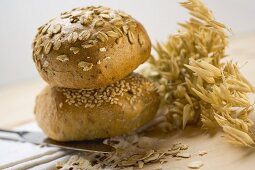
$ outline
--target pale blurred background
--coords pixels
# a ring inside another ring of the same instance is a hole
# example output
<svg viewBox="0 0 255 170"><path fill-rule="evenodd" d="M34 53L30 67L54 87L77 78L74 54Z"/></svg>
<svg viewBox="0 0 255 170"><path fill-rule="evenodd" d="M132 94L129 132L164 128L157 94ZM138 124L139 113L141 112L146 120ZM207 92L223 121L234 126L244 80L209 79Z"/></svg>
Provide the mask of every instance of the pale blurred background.
<svg viewBox="0 0 255 170"><path fill-rule="evenodd" d="M40 79L32 61L32 56L31 43L36 32L36 28L43 24L53 17L59 14L63 11L71 9L75 7L90 5L103 5L123 10L130 14L144 25L148 32L153 42L159 41L163 41L171 34L175 32L178 27L176 23L187 19L187 11L180 7L177 0L94 0L43 0L1 0L0 5L0 87L29 80ZM234 35L232 36L241 36L255 33L255 24L254 20L255 12L255 1L251 0L204 0L207 5L213 10L217 19L232 28Z"/></svg>

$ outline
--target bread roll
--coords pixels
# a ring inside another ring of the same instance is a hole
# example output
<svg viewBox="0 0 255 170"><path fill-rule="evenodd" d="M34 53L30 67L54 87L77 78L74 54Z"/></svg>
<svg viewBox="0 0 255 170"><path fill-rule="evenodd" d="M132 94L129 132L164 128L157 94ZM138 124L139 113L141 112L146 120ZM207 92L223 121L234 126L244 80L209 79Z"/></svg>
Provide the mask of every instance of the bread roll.
<svg viewBox="0 0 255 170"><path fill-rule="evenodd" d="M58 141L72 141L89 140L101 138L105 138L129 133L135 130L154 118L155 115L159 106L159 96L155 89L155 86L149 81L140 75L134 73L113 84L103 88L95 89L71 89L47 86L37 97L36 100L35 113L37 122L44 132L51 138Z"/></svg>
<svg viewBox="0 0 255 170"><path fill-rule="evenodd" d="M40 74L45 81L52 86L80 89L81 88L97 88L109 85L127 76L141 64L147 60L150 54L151 47L151 43L145 29L141 24L126 13L114 10L104 7L95 7L91 6L83 8L76 8L70 11L62 13L59 17L54 18L44 25L39 28L33 44L33 59Z"/></svg>

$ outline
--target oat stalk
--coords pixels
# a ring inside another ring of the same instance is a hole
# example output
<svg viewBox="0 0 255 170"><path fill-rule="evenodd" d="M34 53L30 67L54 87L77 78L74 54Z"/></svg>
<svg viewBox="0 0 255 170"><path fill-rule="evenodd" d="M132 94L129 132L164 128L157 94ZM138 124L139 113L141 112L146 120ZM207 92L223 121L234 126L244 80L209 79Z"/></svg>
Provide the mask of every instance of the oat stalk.
<svg viewBox="0 0 255 170"><path fill-rule="evenodd" d="M255 92L252 86L240 72L236 63L230 62L220 62L226 56L225 52L228 42L227 28L221 23L215 20L211 11L199 0L189 0L180 3L183 7L187 9L192 16L188 22L179 24L182 28L175 34L170 36L166 43L157 43L154 48L157 54L149 60L150 65L143 73L156 82L162 99L162 108L164 108L164 114L171 125L178 128L184 128L188 124L198 125L205 129L214 129L218 127L222 128L231 143L249 146L254 145L254 137L252 129L253 122L249 119L248 115L253 109L252 105L247 97L247 93Z"/></svg>

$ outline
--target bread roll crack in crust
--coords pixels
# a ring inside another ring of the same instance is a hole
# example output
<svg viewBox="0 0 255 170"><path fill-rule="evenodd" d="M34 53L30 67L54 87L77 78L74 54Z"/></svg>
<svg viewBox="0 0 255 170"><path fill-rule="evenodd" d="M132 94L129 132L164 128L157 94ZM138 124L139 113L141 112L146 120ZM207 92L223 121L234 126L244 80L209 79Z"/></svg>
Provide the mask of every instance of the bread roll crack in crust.
<svg viewBox="0 0 255 170"><path fill-rule="evenodd" d="M79 89L84 88L97 88L104 87L124 78L131 73L141 64L147 60L150 54L151 46L150 40L143 26L129 15L123 12L100 6L98 7L90 6L88 7L76 8L70 11L64 12L59 16L51 20L39 28L33 43L33 58L38 71L42 77L49 85L54 86ZM82 69L78 66L80 62L90 63L94 65L91 69ZM52 70L59 70L61 71L52 73ZM107 57L111 57L109 60L103 60Z"/></svg>
<svg viewBox="0 0 255 170"><path fill-rule="evenodd" d="M60 141L73 141L88 140L111 137L129 133L135 130L154 118L155 115L159 106L159 96L153 83L142 76L133 72L127 77L108 86L96 89L73 89L48 86L37 96L35 111L38 124L50 138Z"/></svg>

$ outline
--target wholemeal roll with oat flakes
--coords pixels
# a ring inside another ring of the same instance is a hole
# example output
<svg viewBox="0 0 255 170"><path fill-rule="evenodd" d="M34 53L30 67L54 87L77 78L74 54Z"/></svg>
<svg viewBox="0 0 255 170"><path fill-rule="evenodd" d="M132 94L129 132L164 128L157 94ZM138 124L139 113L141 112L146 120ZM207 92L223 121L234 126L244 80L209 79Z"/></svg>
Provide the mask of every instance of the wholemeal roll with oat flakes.
<svg viewBox="0 0 255 170"><path fill-rule="evenodd" d="M72 88L97 88L109 85L123 78L129 74L141 64L147 60L150 54L151 46L150 40L143 26L129 15L123 12L104 7L91 7L76 8L68 12L64 12L60 16L53 19L39 28L33 44L33 59L40 74L46 82L53 86Z"/></svg>
<svg viewBox="0 0 255 170"><path fill-rule="evenodd" d="M71 89L47 86L37 97L35 109L36 119L39 125L46 134L51 138L58 141L74 141L87 140L110 137L129 133L140 127L154 118L155 115L159 106L159 96L153 83L142 76L133 72L132 74L121 80L111 85L97 89Z"/></svg>

